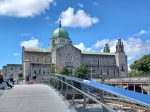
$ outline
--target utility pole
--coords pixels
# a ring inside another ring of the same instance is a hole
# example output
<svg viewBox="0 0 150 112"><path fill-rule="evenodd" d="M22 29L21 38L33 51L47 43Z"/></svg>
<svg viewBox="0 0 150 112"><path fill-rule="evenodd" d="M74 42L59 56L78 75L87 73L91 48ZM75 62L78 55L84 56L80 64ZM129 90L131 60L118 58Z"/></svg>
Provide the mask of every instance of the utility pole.
<svg viewBox="0 0 150 112"><path fill-rule="evenodd" d="M91 64L91 81L92 79L92 62Z"/></svg>

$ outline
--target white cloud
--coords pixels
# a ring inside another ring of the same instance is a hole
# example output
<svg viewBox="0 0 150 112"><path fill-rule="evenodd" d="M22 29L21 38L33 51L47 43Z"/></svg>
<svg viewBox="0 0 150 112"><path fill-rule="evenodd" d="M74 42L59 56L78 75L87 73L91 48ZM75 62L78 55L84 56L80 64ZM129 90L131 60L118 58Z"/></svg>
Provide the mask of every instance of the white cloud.
<svg viewBox="0 0 150 112"><path fill-rule="evenodd" d="M93 49L97 49L101 48L101 52L102 52L104 47L107 42L110 48L110 51L113 52L117 51L116 50L116 44L117 40L115 39L111 40L107 39L102 39L104 40L99 41L101 40L97 40L97 42L93 45Z"/></svg>
<svg viewBox="0 0 150 112"><path fill-rule="evenodd" d="M42 13L47 9L49 8L50 3L54 2L52 1L54 0L1 0L0 3L0 15L7 16L23 17L28 17L38 15Z"/></svg>
<svg viewBox="0 0 150 112"><path fill-rule="evenodd" d="M128 64L128 70L132 70L130 68L130 64Z"/></svg>
<svg viewBox="0 0 150 112"><path fill-rule="evenodd" d="M62 23L62 26L74 27L78 27L85 28L91 26L92 26L92 24L99 22L99 19L96 17L92 17L88 14L83 11L85 10L78 10L76 14L74 14L74 8L69 7L67 10L62 12L60 16L60 19L58 21L61 19Z"/></svg>
<svg viewBox="0 0 150 112"><path fill-rule="evenodd" d="M19 56L19 54L17 53L12 54L15 56Z"/></svg>
<svg viewBox="0 0 150 112"><path fill-rule="evenodd" d="M144 55L150 53L150 40L143 41L139 38L128 38L128 40L122 40L122 41L124 45L124 50L128 58L128 61L133 60L135 60L137 56ZM119 40L115 39L111 40L107 39L102 39L104 40L97 40L97 42L95 44L88 48L83 44L85 43L81 43L77 45L74 46L76 47L83 51L96 51L101 52L99 51L103 52L103 49L106 43L108 43L108 44L110 48L110 52L114 52L112 53L116 52L116 42Z"/></svg>
<svg viewBox="0 0 150 112"><path fill-rule="evenodd" d="M41 43L39 43L39 40L33 37L32 36L31 40L25 41L20 42L20 46L23 46L27 48L41 48Z"/></svg>
<svg viewBox="0 0 150 112"><path fill-rule="evenodd" d="M77 5L81 8L85 7L82 5L84 4L79 3Z"/></svg>
<svg viewBox="0 0 150 112"><path fill-rule="evenodd" d="M74 46L82 51L92 51L92 49L90 48L86 48L84 44L81 42L80 44L74 45Z"/></svg>
<svg viewBox="0 0 150 112"><path fill-rule="evenodd" d="M128 40L124 41L126 40L122 40L124 45L124 49L128 57L128 61L129 60L135 59L137 55L139 55L143 54L143 55L147 53L150 53L150 40L145 41L145 42L143 41L139 38L128 38ZM104 40L99 41L101 40L97 40L97 41L93 46L93 48L98 49L98 48L102 48L103 50L103 48L106 42L107 43L108 43L111 52L115 52L116 50L116 46L117 38L116 40L102 39Z"/></svg>
<svg viewBox="0 0 150 112"><path fill-rule="evenodd" d="M149 33L150 33L150 32L146 30L142 30L137 33L133 34L132 38L133 37L135 37L145 35Z"/></svg>

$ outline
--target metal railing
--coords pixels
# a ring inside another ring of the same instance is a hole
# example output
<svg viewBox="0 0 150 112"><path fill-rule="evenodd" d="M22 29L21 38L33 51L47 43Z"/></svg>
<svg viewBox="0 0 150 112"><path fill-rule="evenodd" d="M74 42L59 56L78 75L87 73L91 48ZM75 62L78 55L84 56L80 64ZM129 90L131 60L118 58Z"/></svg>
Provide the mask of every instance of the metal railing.
<svg viewBox="0 0 150 112"><path fill-rule="evenodd" d="M111 86L95 82L87 80L77 78L63 75L57 74L50 76L50 79L48 80L40 80L39 83L49 84L58 91L59 91L60 94L63 95L63 99L68 101L69 102L69 106L70 108L74 108L77 112L122 112L133 112L137 111L142 112L149 112L150 110L150 96L130 91L124 89Z"/></svg>

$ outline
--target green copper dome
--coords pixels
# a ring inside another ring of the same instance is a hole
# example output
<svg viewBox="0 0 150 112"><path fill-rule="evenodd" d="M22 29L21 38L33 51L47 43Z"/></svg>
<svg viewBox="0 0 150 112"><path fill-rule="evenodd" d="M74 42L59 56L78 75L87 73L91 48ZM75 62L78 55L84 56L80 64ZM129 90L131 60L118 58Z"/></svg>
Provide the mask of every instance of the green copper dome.
<svg viewBox="0 0 150 112"><path fill-rule="evenodd" d="M61 37L69 38L68 32L62 28L58 28L53 32L52 37L52 38L56 38Z"/></svg>

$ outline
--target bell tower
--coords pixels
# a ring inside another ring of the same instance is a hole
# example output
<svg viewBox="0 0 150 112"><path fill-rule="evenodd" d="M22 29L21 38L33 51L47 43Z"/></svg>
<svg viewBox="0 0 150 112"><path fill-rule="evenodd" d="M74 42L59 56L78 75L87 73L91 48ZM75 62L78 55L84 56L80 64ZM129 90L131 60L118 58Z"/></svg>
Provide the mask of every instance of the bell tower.
<svg viewBox="0 0 150 112"><path fill-rule="evenodd" d="M125 55L123 42L121 42L121 38L119 38L116 44L116 53L115 51L116 64L118 67L119 76L117 77L127 77L128 71L128 70L127 66L128 68L127 63L127 56Z"/></svg>

